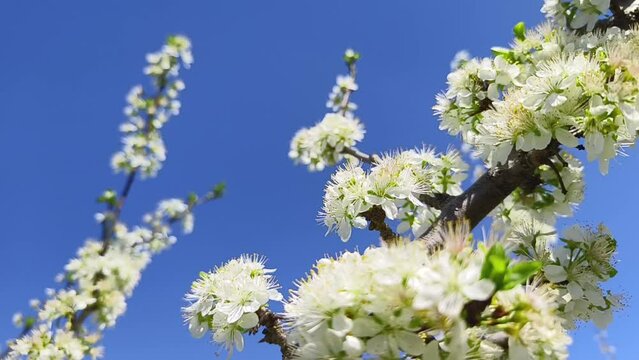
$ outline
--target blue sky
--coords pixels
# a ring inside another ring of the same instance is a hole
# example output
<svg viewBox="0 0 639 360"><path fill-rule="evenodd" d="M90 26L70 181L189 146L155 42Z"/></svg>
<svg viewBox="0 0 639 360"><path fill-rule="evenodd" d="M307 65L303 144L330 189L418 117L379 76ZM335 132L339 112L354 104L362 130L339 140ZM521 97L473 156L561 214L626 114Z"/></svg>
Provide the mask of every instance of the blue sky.
<svg viewBox="0 0 639 360"><path fill-rule="evenodd" d="M358 231L346 245L334 235L324 238L324 228L315 223L324 185L331 171L309 174L303 167L294 167L287 157L289 139L299 127L311 125L323 117L325 100L337 74L344 71L340 58L344 48L353 47L362 53L358 93L354 97L368 132L361 149L373 152L431 144L443 150L458 141L439 131L431 110L435 94L444 88L449 61L458 49L467 49L475 56L488 56L490 47L509 43L512 26L522 19L531 25L541 21L540 1L336 1L124 1L92 2L75 0L60 2L36 1L3 1L0 5L0 30L4 33L0 61L0 204L0 277L0 339L16 335L9 320L15 311L26 309L28 298L39 297L84 240L99 233L92 214L102 209L93 201L103 189L122 186L123 178L112 174L107 161L119 145L117 126L123 119L124 96L132 85L147 81L141 71L145 53L156 50L168 34L181 33L193 39L195 64L184 76L183 111L165 130L169 158L158 178L136 183L122 217L133 225L162 198L182 196L192 190L202 192L221 179L228 181L228 193L223 200L197 210L195 234L181 238L171 250L153 259L117 327L105 333L106 359L213 359L217 349L204 339L192 339L179 317L184 295L197 274L242 253L256 252L267 256L285 289L305 273L319 256L376 243L374 234ZM618 314L608 333L620 359L636 359L636 326L639 315L633 296L639 294L635 205L639 199L635 186L639 162L635 149L627 151L632 156L615 160L607 177L599 175L594 165L588 169L586 199L574 221L585 224L607 223L619 241L619 274L610 287L626 294L628 306ZM593 328L585 325L575 333L572 359L598 358ZM251 341L234 359L277 359L278 349Z"/></svg>

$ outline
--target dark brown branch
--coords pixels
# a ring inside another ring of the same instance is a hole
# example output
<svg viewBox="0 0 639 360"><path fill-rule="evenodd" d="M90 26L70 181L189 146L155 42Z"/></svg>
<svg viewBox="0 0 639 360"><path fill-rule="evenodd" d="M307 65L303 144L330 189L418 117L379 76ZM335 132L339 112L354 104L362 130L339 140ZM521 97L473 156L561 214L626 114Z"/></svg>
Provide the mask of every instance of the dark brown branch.
<svg viewBox="0 0 639 360"><path fill-rule="evenodd" d="M441 210L446 203L453 197L447 194L436 193L431 195L427 194L421 194L418 199L425 204L436 209Z"/></svg>
<svg viewBox="0 0 639 360"><path fill-rule="evenodd" d="M380 206L373 206L372 208L362 214L369 222L369 230L374 231L378 231L382 240L387 244L390 245L394 244L399 238L385 221L386 217L385 213Z"/></svg>
<svg viewBox="0 0 639 360"><path fill-rule="evenodd" d="M282 326L282 320L280 316L265 308L260 308L257 312L259 320L259 325L264 327L262 334L265 336L259 341L266 343L276 345L280 347L283 360L292 359L295 351L295 349L287 340L287 335Z"/></svg>
<svg viewBox="0 0 639 360"><path fill-rule="evenodd" d="M639 21L639 7L632 12L628 12L629 7L631 7L636 0L611 0L610 9L613 15L613 16L601 20L596 24L595 29L602 31L612 27L618 27L623 30L629 29Z"/></svg>
<svg viewBox="0 0 639 360"><path fill-rule="evenodd" d="M610 5L610 9L613 15L613 18L617 21L624 24L629 24L630 20L629 17L621 6L624 1L616 0L611 0Z"/></svg>
<svg viewBox="0 0 639 360"><path fill-rule="evenodd" d="M559 170L556 165L549 158L546 162L547 165L552 169L556 176L560 186L561 190L564 195L567 194L568 191L562 178Z"/></svg>
<svg viewBox="0 0 639 360"><path fill-rule="evenodd" d="M528 153L513 151L507 165L500 165L492 168L483 175L462 194L451 198L443 205L441 214L436 223L427 230L420 238L428 243L429 248L436 249L443 245L441 233L445 228L445 224L451 221L466 219L472 229L482 220L508 196L516 189L521 187L525 190L531 190L542 182L536 174L536 169L559 151L559 144L554 140L546 150L535 150Z"/></svg>

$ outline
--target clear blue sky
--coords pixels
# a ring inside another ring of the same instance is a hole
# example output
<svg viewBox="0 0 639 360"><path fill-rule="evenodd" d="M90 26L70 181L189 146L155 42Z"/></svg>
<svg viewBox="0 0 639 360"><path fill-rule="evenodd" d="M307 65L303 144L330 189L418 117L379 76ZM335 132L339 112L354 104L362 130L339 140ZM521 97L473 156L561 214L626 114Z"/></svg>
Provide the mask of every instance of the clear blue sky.
<svg viewBox="0 0 639 360"><path fill-rule="evenodd" d="M293 167L287 156L289 140L297 128L310 125L323 117L325 100L337 74L344 71L340 58L344 48L353 47L363 54L360 69L360 91L354 96L368 131L362 150L374 152L431 143L442 149L456 140L440 132L430 109L436 93L444 88L449 61L458 49L467 49L475 56L488 56L490 46L508 44L515 22L539 23L541 1L490 0L482 1L283 1L116 1L101 2L75 1L3 1L0 5L0 29L3 35L0 62L0 275L0 339L16 335L10 321L13 312L25 309L29 298L40 296L87 237L97 236L99 230L92 215L101 209L93 200L104 188L119 187L124 178L110 174L109 157L119 146L118 124L123 120L124 95L133 84L146 81L141 71L145 53L156 50L168 34L182 33L192 38L196 63L184 76L187 88L183 95L183 113L166 128L165 139L170 153L159 178L135 184L123 218L133 224L161 198L181 196L192 190L201 192L220 179L229 182L226 198L197 211L196 232L153 260L116 328L105 333L106 359L213 359L217 350L205 339L192 339L180 317L183 295L199 272L247 251L265 254L286 289L320 256L375 243L375 235L358 230L346 245L335 236L324 238L324 229L315 222L328 172L309 174L303 167ZM638 310L632 295L639 294L638 240L635 234L639 156L631 148L629 157L615 161L607 178L599 175L594 165L588 170L587 195L575 221L588 224L607 223L619 240L620 275L610 284L627 295L628 307L618 314L610 330L611 342L618 347L618 359L636 359ZM575 334L572 359L599 358L592 326L585 326ZM236 359L278 359L277 349L251 340Z"/></svg>

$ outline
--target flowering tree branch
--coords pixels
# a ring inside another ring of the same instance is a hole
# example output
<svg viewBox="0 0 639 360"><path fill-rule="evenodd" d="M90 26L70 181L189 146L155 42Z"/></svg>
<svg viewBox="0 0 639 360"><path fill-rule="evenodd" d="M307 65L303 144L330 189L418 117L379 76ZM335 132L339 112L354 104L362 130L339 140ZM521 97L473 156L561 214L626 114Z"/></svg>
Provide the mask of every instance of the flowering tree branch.
<svg viewBox="0 0 639 360"><path fill-rule="evenodd" d="M596 230L574 225L558 236L556 218L570 216L584 197L584 165L568 152L572 149L585 150L589 161L598 160L600 171L605 174L618 149L636 143L639 127L639 29L592 32L598 24L623 22L627 7L604 0L545 0L542 10L549 22L529 31L522 22L514 27L515 40L510 48L493 48L494 58L473 59L462 53L452 62L446 91L438 96L434 109L440 120L440 128L463 138L462 152L482 160L487 170L462 191L469 166L454 148L440 154L429 148L390 152L376 158L356 150L365 132L350 97L359 88L355 82L357 53L349 49L344 58L350 74L338 77L327 104L333 112L311 128L303 128L292 138L290 157L315 172L339 163L347 155L357 158L336 169L326 187L320 219L345 242L349 240L354 228L378 231L386 244L318 260L306 278L298 282L285 305L286 343L293 348L292 356L304 359L341 358L480 359L529 358L565 360L571 339L567 331L582 321L592 321L602 329L610 322L613 310L621 305L618 297L601 286L616 274L614 255L617 242L602 225ZM203 275L193 284L184 313L192 333L198 336L210 329L215 342L225 344L228 350L243 349L243 334L256 332L256 326L265 324L270 343L281 346L284 338L277 323L264 320L269 299L276 300L272 270L264 269L262 260L242 257ZM490 215L492 236L483 242L474 240L471 230ZM241 274L230 292L225 290L229 274Z"/></svg>
<svg viewBox="0 0 639 360"><path fill-rule="evenodd" d="M102 329L115 326L115 320L126 310L126 299L130 297L145 268L153 255L165 249L175 242L172 226L179 221L185 234L192 232L194 219L193 211L198 206L221 197L224 190L224 184L218 185L203 197L192 194L186 199L171 199L160 202L157 210L144 216L144 224L131 230L119 219L136 178L155 177L166 157L166 152L160 130L172 116L179 113L180 103L177 98L180 91L184 89L184 83L177 77L180 67L188 68L192 62L190 41L182 36L170 36L161 51L147 55L148 66L144 70L154 82L156 95L149 97L145 96L142 86L133 87L127 98L128 105L125 109L128 120L119 127L123 135L123 148L112 157L112 167L117 172L124 172L126 177L122 190L118 193L112 190L105 191L97 201L106 205L106 211L96 214L96 220L101 223L102 233L98 240L89 240L79 249L77 257L66 265L64 274L60 275L57 281L65 283L59 290L47 290L47 299L42 303L32 300L32 306L37 312L37 317L16 318L25 325L19 338L9 343L10 347L1 354L0 358L15 359L25 358L32 359L50 358L76 360L89 356L95 359L103 356L103 349L98 343L102 336ZM92 325L86 323L90 319L95 320Z"/></svg>
<svg viewBox="0 0 639 360"><path fill-rule="evenodd" d="M490 169L461 194L450 198L442 207L442 212L437 221L423 234L419 238L427 242L429 247L436 248L443 246L440 232L444 230L446 225L451 222L455 224L460 220L467 220L471 229L478 225L482 220L511 194L517 188L531 189L540 184L540 179L534 175L537 168L558 152L558 143L553 143L546 149L533 151L529 153L512 152L510 165L500 165Z"/></svg>

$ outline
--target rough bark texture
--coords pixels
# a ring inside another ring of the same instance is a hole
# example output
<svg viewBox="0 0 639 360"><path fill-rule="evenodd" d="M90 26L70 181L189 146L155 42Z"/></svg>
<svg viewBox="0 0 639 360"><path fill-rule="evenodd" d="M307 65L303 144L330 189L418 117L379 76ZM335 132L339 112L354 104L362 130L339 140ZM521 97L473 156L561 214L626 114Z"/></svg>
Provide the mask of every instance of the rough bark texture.
<svg viewBox="0 0 639 360"><path fill-rule="evenodd" d="M520 152L513 152L507 164L491 168L466 190L461 195L450 197L443 205L441 214L438 220L421 238L433 249L443 246L442 238L440 234L448 222L464 219L468 221L472 229L517 188L532 189L541 183L535 173L537 168L558 152L559 146L554 140L546 149L533 151L528 153Z"/></svg>
<svg viewBox="0 0 639 360"><path fill-rule="evenodd" d="M295 349L287 340L287 335L284 329L283 329L280 316L265 308L261 308L257 312L259 320L259 325L264 327L262 334L265 336L259 341L275 345L280 347L283 360L292 359L294 354Z"/></svg>

